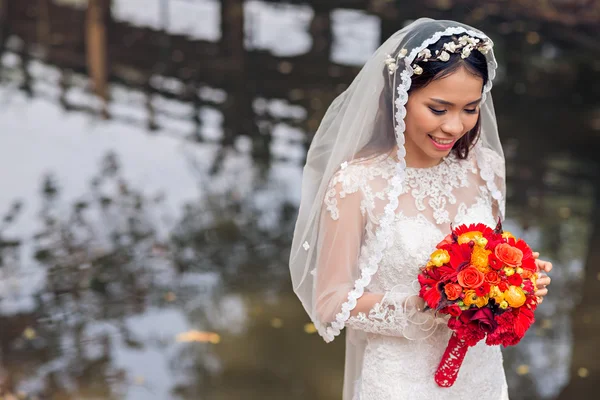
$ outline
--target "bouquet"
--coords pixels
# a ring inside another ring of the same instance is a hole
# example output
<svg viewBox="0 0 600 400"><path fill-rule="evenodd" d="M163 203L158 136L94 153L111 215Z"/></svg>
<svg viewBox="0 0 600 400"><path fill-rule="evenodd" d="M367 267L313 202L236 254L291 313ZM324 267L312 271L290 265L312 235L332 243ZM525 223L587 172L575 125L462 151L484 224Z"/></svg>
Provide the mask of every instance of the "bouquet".
<svg viewBox="0 0 600 400"><path fill-rule="evenodd" d="M532 251L525 241L516 238L509 232L504 232L499 221L495 230L483 224L462 225L457 227L437 246L426 266L422 268L418 278L421 288L419 293L429 307L439 313L451 315L447 325L454 331L435 375L437 385L448 388L454 384L468 348L485 339L487 345L516 345L524 336L526 331L534 323L534 312L537 306L537 298L534 293L537 268Z"/></svg>

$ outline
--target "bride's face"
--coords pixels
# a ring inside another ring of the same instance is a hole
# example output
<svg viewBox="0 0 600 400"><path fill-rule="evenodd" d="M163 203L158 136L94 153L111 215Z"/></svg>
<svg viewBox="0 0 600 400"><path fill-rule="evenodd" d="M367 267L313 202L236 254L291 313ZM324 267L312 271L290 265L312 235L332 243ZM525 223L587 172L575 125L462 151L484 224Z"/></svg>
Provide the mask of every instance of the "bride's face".
<svg viewBox="0 0 600 400"><path fill-rule="evenodd" d="M406 162L409 167L428 167L439 164L442 158L448 155L455 143L459 139L475 126L478 118L483 83L483 79L475 75L461 67L457 70L444 78L432 81L427 85L415 91L410 93L406 107L407 113L405 118L406 128L405 134Z"/></svg>

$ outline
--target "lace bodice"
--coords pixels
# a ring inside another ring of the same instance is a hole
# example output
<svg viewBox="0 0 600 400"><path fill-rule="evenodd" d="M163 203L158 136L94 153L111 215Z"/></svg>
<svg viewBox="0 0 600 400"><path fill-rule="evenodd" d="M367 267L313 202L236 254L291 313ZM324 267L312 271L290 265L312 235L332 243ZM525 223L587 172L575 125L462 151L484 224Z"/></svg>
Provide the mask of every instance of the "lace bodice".
<svg viewBox="0 0 600 400"><path fill-rule="evenodd" d="M495 164L502 162L493 153L484 151L476 155L481 158L478 164L475 154L464 161L451 157L433 168L419 169L407 168L407 174L391 231L390 241L383 252L377 270L363 290L367 293L380 293L384 297L368 311L349 317L345 324L352 330L365 333L364 359L354 381L353 399L459 399L475 397L495 400L508 399L500 349L480 344L470 349L456 384L451 389L438 387L432 378L451 334L446 325L447 319L418 311L416 300L419 288L416 279L421 266L425 265L435 247L450 231L450 223L455 225L482 222L493 227L501 205L496 202L478 166L482 164L503 181L503 169ZM330 219L336 221L344 217L340 211L340 206L354 196L364 223L364 234L360 243L360 260L368 260L376 256L378 238L376 234L394 172L395 160L386 154L375 158L359 160L343 166L331 182L324 203Z"/></svg>
<svg viewBox="0 0 600 400"><path fill-rule="evenodd" d="M419 267L424 265L437 244L450 232L450 222L454 225L482 222L490 226L495 226L499 205L495 203L487 184L481 177L474 154L464 161L451 156L433 168L408 168L394 223L394 243L385 251L377 272L369 286L373 291L387 291L400 284L409 284L416 279ZM375 238L374 233L378 224L390 185L389 181L394 176L395 160L390 156L385 154L369 160L361 159L343 167L334 177L325 196L325 204L331 218L335 220L339 218L338 202L350 195L355 194L361 197L360 206L361 214L366 218L364 243L361 254L368 254ZM481 149L480 156L486 158L478 164L484 164L503 180L502 160L492 152Z"/></svg>

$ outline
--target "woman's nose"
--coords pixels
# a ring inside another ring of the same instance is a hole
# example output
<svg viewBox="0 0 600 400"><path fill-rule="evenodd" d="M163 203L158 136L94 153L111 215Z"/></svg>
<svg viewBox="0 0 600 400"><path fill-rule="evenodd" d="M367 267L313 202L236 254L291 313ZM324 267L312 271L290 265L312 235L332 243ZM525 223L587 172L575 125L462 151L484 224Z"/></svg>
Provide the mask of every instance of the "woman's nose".
<svg viewBox="0 0 600 400"><path fill-rule="evenodd" d="M463 125L459 115L455 115L453 116L448 116L448 117L441 126L442 131L450 135L455 136L460 135L463 131Z"/></svg>

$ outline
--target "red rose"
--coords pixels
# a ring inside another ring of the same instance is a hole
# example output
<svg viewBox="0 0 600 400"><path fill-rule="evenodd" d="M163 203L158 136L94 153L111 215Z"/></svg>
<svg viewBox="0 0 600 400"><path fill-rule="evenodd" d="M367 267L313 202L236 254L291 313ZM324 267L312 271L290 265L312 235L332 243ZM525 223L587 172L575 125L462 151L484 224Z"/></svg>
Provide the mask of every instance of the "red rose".
<svg viewBox="0 0 600 400"><path fill-rule="evenodd" d="M522 250L505 243L497 245L494 252L497 258L505 264L512 267L517 267L521 265L523 258L523 254Z"/></svg>
<svg viewBox="0 0 600 400"><path fill-rule="evenodd" d="M453 317L458 317L461 313L462 311L458 305L454 304L447 307L446 308L447 313Z"/></svg>
<svg viewBox="0 0 600 400"><path fill-rule="evenodd" d="M508 290L509 286L510 285L506 282L503 281L498 284L498 286L499 290L503 292L507 290Z"/></svg>
<svg viewBox="0 0 600 400"><path fill-rule="evenodd" d="M490 293L490 285L486 282L484 282L484 283L475 289L475 293L476 293L478 297L483 297Z"/></svg>
<svg viewBox="0 0 600 400"><path fill-rule="evenodd" d="M492 311L487 307L478 309L472 309L463 311L461 318L463 320L463 315L472 323L476 323L481 331L488 333L492 332L496 329L498 325L494 318Z"/></svg>
<svg viewBox="0 0 600 400"><path fill-rule="evenodd" d="M491 285L497 285L501 280L497 272L495 271L489 271L489 272L485 274L485 281L489 283Z"/></svg>
<svg viewBox="0 0 600 400"><path fill-rule="evenodd" d="M474 289L478 287L483 283L485 278L484 274L474 267L467 267L458 273L457 278L459 284L465 288Z"/></svg>
<svg viewBox="0 0 600 400"><path fill-rule="evenodd" d="M499 260L498 260L494 254L495 253L491 253L488 257L488 261L491 268L497 271L501 269L503 267L503 263Z"/></svg>
<svg viewBox="0 0 600 400"><path fill-rule="evenodd" d="M520 286L522 282L522 278L520 274L516 273L508 277L508 283L511 285L516 286Z"/></svg>
<svg viewBox="0 0 600 400"><path fill-rule="evenodd" d="M461 293L462 293L462 288L461 286L457 284L450 283L445 285L444 290L448 300L455 300L459 298Z"/></svg>

